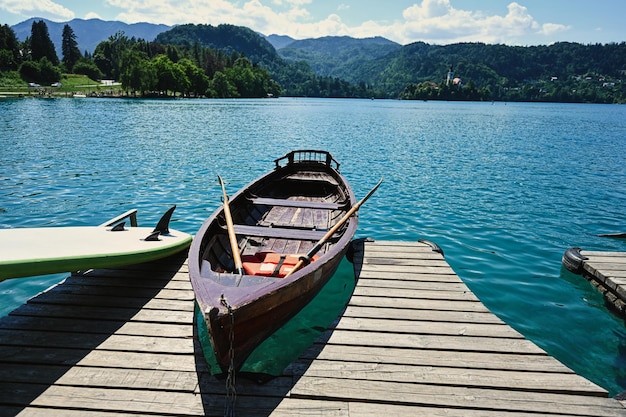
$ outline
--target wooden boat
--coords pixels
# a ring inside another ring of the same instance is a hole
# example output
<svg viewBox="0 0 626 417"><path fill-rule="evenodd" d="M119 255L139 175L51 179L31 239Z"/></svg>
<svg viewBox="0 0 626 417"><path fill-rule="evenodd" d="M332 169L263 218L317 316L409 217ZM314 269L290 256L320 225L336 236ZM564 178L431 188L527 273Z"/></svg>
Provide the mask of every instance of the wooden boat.
<svg viewBox="0 0 626 417"><path fill-rule="evenodd" d="M206 323L215 355L223 372L238 371L252 351L300 310L314 297L334 273L346 251L357 227L357 216L345 214L356 211L354 195L346 180L339 172L339 164L327 151L294 151L275 161L276 168L239 191L204 223L193 240L189 255L189 272L197 303ZM309 264L290 274L291 270L302 255L308 254L342 219L341 224L328 240L321 245ZM232 249L228 231L229 210L237 246ZM239 251L243 271L237 272L237 251Z"/></svg>

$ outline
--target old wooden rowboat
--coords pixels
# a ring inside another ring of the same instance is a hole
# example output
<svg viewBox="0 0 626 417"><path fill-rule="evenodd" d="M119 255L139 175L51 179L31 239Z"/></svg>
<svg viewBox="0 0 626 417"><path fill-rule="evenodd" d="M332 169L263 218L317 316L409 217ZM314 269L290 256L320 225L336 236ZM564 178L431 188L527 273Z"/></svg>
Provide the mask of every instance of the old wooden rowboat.
<svg viewBox="0 0 626 417"><path fill-rule="evenodd" d="M254 349L304 307L318 292L335 272L357 228L357 215L350 216L318 251L309 264L289 275L291 269L301 256L305 254L346 215L355 204L355 197L345 178L339 172L339 164L327 151L294 151L275 161L275 169L250 184L232 196L226 209L230 208L243 273L236 272L235 263L228 234L224 207L217 210L202 226L193 240L189 255L189 272L197 303L206 323L215 355L223 372L238 371Z"/></svg>

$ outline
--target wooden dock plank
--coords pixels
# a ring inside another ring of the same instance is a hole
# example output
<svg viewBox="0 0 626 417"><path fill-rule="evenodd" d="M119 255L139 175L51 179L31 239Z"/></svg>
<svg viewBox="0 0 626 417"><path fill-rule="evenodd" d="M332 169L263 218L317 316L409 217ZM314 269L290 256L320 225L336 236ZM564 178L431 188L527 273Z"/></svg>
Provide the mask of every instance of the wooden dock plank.
<svg viewBox="0 0 626 417"><path fill-rule="evenodd" d="M442 366L436 367L429 365L422 366L418 365L378 363L369 362L327 361L318 359L302 371L306 377L349 379L363 383L363 381L381 381L400 384L406 383L498 389L504 389L513 391L554 392L576 393L582 395L597 395L597 387L586 379L572 375L563 376L559 373L547 373L540 371L521 371L466 368L461 372L456 368Z"/></svg>
<svg viewBox="0 0 626 417"><path fill-rule="evenodd" d="M454 351L419 349L405 349L393 347L335 345L309 355L306 351L302 356L303 360L321 359L326 360L341 361L348 358L353 362L416 365L439 367L459 367L463 369L484 369L543 372L566 373L573 373L573 371L546 355L521 354L489 352Z"/></svg>
<svg viewBox="0 0 626 417"><path fill-rule="evenodd" d="M525 339L522 335L508 326L499 324L450 323L446 322L421 321L409 320L396 320L384 319L344 317L334 329L339 330L363 331L381 334L392 333L423 335L442 335L453 336L502 338Z"/></svg>
<svg viewBox="0 0 626 417"><path fill-rule="evenodd" d="M616 401L610 402L602 398L595 400L595 397L503 390L411 383L404 383L380 381L360 381L350 380L351 384L346 384L345 379L303 376L292 389L290 396L300 398L325 398L333 400L344 400L352 402L365 402L383 404L401 404L414 406L418 414L421 407L445 407L450 408L499 411L501 416L511 412L540 413L544 415L613 416L624 416L624 408Z"/></svg>
<svg viewBox="0 0 626 417"><path fill-rule="evenodd" d="M367 242L355 252L359 282L342 316L280 376L263 385L237 377L236 414L252 417L317 416L343 417L393 415L402 416L525 417L541 415L626 416L626 410L604 390L574 373L493 315L457 277L442 256L423 243L399 242ZM210 376L193 330L193 297L183 256L172 260L112 270L87 271L71 275L65 283L35 298L0 321L0 415L39 416L224 416L225 382Z"/></svg>
<svg viewBox="0 0 626 417"><path fill-rule="evenodd" d="M343 312L343 317L368 318L375 317L380 319L399 320L406 320L459 323L468 323L477 324L481 323L500 324L505 323L495 315L485 312L478 312L456 311L409 309L393 308L362 306L353 304L349 304Z"/></svg>

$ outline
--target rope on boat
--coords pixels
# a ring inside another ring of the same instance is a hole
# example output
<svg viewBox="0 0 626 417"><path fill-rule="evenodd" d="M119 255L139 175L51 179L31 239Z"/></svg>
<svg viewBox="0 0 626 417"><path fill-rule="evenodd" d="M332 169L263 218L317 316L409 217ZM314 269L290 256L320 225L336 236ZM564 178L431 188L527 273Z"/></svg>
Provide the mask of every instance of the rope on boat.
<svg viewBox="0 0 626 417"><path fill-rule="evenodd" d="M234 315L232 307L228 303L223 294L222 293L220 303L228 309L230 320L229 343L229 357L230 361L226 381L225 408L224 413L224 417L235 417L236 387L234 357Z"/></svg>

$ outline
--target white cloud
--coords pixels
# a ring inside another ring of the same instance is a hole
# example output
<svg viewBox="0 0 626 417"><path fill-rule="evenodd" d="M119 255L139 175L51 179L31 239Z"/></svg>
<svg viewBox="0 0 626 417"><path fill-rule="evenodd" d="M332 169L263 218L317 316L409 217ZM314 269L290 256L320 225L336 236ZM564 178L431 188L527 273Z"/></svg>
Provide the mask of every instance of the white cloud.
<svg viewBox="0 0 626 417"><path fill-rule="evenodd" d="M569 29L564 25L549 23L541 25L532 17L527 8L515 2L509 3L507 15L486 15L480 12L456 9L451 5L449 0L422 0L421 4L416 4L406 9L403 14L404 21L395 23L386 28L388 38L404 43L420 40L433 43L448 43L472 41L477 41L489 43L518 43L529 36L540 35L551 35Z"/></svg>
<svg viewBox="0 0 626 417"><path fill-rule="evenodd" d="M61 5L49 0L0 0L0 10L5 10L10 13L20 15L27 18L34 17L40 17L49 19L55 21L65 21L73 19L75 16L74 12Z"/></svg>
<svg viewBox="0 0 626 417"><path fill-rule="evenodd" d="M541 29L539 33L543 35L547 35L548 36L571 29L571 26L567 26L559 24L548 23L541 25Z"/></svg>
<svg viewBox="0 0 626 417"><path fill-rule="evenodd" d="M90 12L85 15L84 19L88 20L91 19L101 19L102 21L102 18L98 13L94 12Z"/></svg>
<svg viewBox="0 0 626 417"><path fill-rule="evenodd" d="M164 23L169 25L187 23L200 23L216 25L223 23L245 26L265 34L285 34L299 39L332 35L347 35L355 37L383 36L402 44L420 41L445 44L466 41L519 44L529 37L539 38L554 35L570 28L554 23L539 23L532 17L527 8L515 2L509 3L506 14L498 15L454 8L448 0L422 0L403 11L402 18L394 22L366 21L357 26L347 26L337 14L331 14L321 19L314 19L307 7L313 0L241 0L237 2L225 0L106 0L106 4L122 10L115 18L129 23L142 22ZM23 4L21 0L0 0L5 3ZM346 4L338 4L338 10L345 8Z"/></svg>

